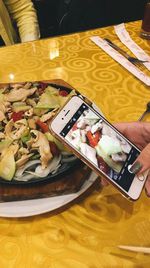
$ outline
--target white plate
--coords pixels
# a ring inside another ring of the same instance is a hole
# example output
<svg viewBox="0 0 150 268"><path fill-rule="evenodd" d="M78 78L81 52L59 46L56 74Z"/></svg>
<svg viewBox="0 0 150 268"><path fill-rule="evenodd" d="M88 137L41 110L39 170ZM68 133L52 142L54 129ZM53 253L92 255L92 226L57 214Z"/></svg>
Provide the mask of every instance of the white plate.
<svg viewBox="0 0 150 268"><path fill-rule="evenodd" d="M6 202L0 203L0 216L3 217L25 217L42 214L48 212L55 210L62 207L67 204L74 200L80 196L89 189L91 185L95 182L97 178L97 174L96 174L92 171L90 176L88 180L86 181L85 182L81 188L77 193L69 194L53 197L37 199L21 201L16 201Z"/></svg>

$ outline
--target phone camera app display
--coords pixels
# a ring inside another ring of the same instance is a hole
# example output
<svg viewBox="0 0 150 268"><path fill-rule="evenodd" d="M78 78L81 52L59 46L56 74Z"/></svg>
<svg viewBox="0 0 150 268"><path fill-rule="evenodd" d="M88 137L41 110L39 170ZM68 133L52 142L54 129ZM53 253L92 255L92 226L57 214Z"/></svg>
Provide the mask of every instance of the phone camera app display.
<svg viewBox="0 0 150 268"><path fill-rule="evenodd" d="M100 117L93 111L87 106L84 103L79 109L73 117L77 119L74 123L72 119L68 124L70 128L69 132L66 124L65 128L62 132L66 140L91 162L99 169L110 178L127 189L130 185L134 176L133 174L129 174L127 167L130 164L134 161L134 157L137 156L138 151L131 146L124 138L107 123L104 119ZM126 185L122 179L123 175L131 178Z"/></svg>

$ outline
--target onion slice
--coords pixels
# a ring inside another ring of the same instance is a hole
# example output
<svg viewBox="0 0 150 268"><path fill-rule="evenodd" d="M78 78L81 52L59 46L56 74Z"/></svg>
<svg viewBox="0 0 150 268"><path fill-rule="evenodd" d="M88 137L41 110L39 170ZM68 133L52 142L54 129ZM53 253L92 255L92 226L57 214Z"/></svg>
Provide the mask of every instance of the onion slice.
<svg viewBox="0 0 150 268"><path fill-rule="evenodd" d="M17 177L21 177L27 168L28 170L29 167L36 166L34 165L38 164L42 162L39 160L33 160L28 162L21 168L20 168L16 171L14 179Z"/></svg>
<svg viewBox="0 0 150 268"><path fill-rule="evenodd" d="M48 174L52 173L53 171L57 170L57 168L61 160L61 156L59 155L58 157L54 157L47 167L48 168L43 169L41 165L38 165L35 170L35 172L30 171L26 171L26 173L34 175L34 176L42 178L48 176Z"/></svg>

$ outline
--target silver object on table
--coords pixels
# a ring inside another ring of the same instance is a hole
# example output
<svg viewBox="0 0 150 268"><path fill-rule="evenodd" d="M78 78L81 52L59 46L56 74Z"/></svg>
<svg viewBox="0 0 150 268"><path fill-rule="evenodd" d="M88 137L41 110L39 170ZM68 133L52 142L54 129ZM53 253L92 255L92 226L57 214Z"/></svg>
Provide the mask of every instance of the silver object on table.
<svg viewBox="0 0 150 268"><path fill-rule="evenodd" d="M146 106L146 109L143 113L139 118L138 121L142 121L146 114L150 113L150 102L148 102Z"/></svg>
<svg viewBox="0 0 150 268"><path fill-rule="evenodd" d="M145 66L142 64L148 61L137 59L139 58L133 57L132 57L126 52L115 44L109 39L108 38L104 38L105 41L113 48L120 53L133 64L138 67L144 66L143 67Z"/></svg>

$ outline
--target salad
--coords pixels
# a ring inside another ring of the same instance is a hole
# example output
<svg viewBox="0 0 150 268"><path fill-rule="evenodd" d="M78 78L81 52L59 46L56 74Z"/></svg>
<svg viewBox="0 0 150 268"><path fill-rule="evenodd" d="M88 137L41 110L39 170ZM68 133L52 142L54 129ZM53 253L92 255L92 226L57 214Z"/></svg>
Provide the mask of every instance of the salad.
<svg viewBox="0 0 150 268"><path fill-rule="evenodd" d="M110 127L105 121L101 119L93 112L89 109L86 109L76 122L66 136L67 140L84 155L96 166L111 178L117 178L117 174L119 174L128 155L131 149L131 145Z"/></svg>
<svg viewBox="0 0 150 268"><path fill-rule="evenodd" d="M50 132L48 126L50 121L60 107L64 105L68 98L76 92L72 91L69 91L56 88L47 83L39 82L33 83L28 82L24 83L9 84L4 86L0 86L0 177L5 180L9 181L13 180L22 181L27 181L32 179L46 177L49 173L54 173L59 169L63 162L72 161L75 159L65 148L59 141L55 139Z"/></svg>

